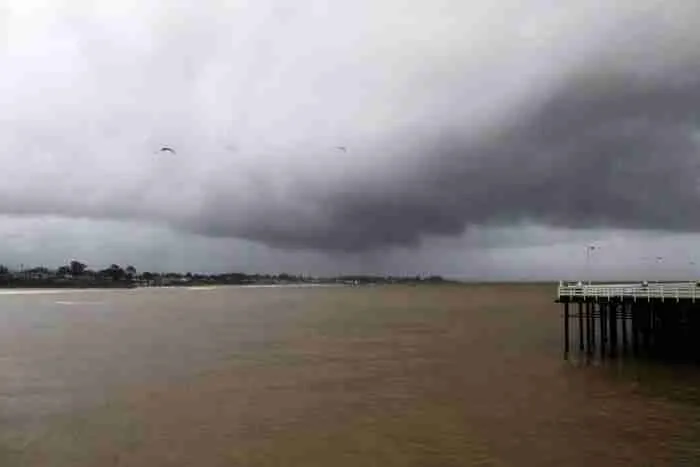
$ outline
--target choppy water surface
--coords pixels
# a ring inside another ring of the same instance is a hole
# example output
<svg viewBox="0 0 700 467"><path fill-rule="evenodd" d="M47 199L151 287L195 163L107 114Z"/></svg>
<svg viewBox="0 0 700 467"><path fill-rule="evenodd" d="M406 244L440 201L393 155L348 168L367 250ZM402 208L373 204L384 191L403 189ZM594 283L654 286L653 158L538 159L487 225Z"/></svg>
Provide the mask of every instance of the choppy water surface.
<svg viewBox="0 0 700 467"><path fill-rule="evenodd" d="M698 465L700 369L625 362L594 364L562 361L559 310L553 302L554 288L543 286L464 286L341 288L279 288L149 289L0 295L0 465L249 466L327 466L600 465Z"/></svg>

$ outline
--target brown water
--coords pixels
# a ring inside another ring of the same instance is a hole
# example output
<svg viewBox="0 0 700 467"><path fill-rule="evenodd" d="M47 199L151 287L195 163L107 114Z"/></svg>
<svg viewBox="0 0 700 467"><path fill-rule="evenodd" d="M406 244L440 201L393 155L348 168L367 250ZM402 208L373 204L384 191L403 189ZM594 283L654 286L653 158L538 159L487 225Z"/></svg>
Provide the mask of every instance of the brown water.
<svg viewBox="0 0 700 467"><path fill-rule="evenodd" d="M340 288L219 288L212 290L150 289L34 295L0 295L0 466L464 466L475 465L520 466L699 465L700 370L686 367L671 368L628 362L589 365L562 359L560 310L553 302L554 286L481 285L463 286Z"/></svg>

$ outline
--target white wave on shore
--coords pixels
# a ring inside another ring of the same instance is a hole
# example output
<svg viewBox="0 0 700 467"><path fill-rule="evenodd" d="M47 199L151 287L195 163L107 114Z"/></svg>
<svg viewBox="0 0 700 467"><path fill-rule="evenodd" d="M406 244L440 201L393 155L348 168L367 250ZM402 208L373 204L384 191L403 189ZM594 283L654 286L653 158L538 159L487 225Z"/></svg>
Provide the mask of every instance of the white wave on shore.
<svg viewBox="0 0 700 467"><path fill-rule="evenodd" d="M0 290L0 295L35 295L58 294L62 294L79 293L91 291L103 290L105 289L9 289L5 290Z"/></svg>

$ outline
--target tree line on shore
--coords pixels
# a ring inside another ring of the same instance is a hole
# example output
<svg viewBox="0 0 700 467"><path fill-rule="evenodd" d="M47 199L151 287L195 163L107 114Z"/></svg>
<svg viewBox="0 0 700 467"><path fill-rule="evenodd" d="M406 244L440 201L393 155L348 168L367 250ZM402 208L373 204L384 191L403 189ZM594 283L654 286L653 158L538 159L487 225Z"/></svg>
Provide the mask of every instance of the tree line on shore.
<svg viewBox="0 0 700 467"><path fill-rule="evenodd" d="M408 277L361 275L345 275L329 277L316 277L283 273L277 274L248 274L239 272L212 274L198 273L162 272L138 271L133 265L121 266L115 263L104 269L90 269L87 264L73 259L67 264L54 269L43 266L13 270L0 263L0 287L114 287L167 286L271 284L315 283L320 284L342 283L356 285L402 283L440 283L448 281L439 276L412 276Z"/></svg>

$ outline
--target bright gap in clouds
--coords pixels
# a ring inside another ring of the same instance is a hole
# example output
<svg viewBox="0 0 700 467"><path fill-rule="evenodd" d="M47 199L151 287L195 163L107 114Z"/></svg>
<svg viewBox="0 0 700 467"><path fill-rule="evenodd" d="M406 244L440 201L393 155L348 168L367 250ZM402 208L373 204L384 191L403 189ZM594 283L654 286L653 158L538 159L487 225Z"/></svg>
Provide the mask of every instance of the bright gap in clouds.
<svg viewBox="0 0 700 467"><path fill-rule="evenodd" d="M648 279L655 276L668 280L700 276L700 256L693 253L700 237L696 235L658 234L650 232L598 231L574 231L527 226L493 229L473 229L457 238L429 238L420 248L393 248L381 252L345 254L274 249L258 243L235 239L214 239L141 223L52 218L2 218L0 222L0 262L14 268L24 265L43 265L54 267L75 259L87 262L91 268L103 268L114 262L124 265L133 264L140 270L211 272L243 271L265 273L295 272L310 275L332 275L344 273L422 275L440 274L448 277L469 280L578 280L586 276L585 245L594 244L598 249L591 257L587 273L601 279ZM652 259L663 255L664 261L657 265Z"/></svg>

